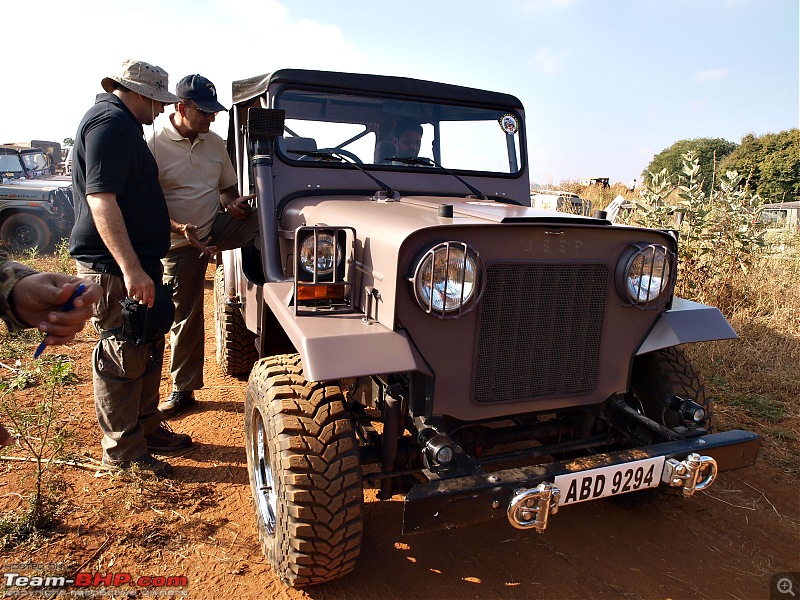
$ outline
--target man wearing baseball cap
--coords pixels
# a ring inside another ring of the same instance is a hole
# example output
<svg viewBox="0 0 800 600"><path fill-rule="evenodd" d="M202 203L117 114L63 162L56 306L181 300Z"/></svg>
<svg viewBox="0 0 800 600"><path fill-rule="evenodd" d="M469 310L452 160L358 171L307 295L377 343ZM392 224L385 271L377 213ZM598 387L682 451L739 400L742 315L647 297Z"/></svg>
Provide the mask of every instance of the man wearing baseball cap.
<svg viewBox="0 0 800 600"><path fill-rule="evenodd" d="M175 433L166 427L158 410L161 367L164 349L164 333L134 339L124 318L121 302L130 297L133 308L147 306L154 313L170 306L168 294L162 292L162 259L169 248L169 218L164 196L158 182L158 168L144 140L142 124L152 124L167 104L178 102L179 98L168 91L168 75L162 68L141 61L125 60L119 74L102 78L101 85L107 94L100 94L79 125L73 151L73 184L76 216L69 247L80 275L102 285L104 294L95 307L92 321L100 335L92 360L96 414L102 431L103 463L111 469L136 467L162 477L171 474L171 465L153 457L151 453L166 454L191 446L189 435Z"/></svg>
<svg viewBox="0 0 800 600"><path fill-rule="evenodd" d="M258 215L246 202L254 196L241 197L238 188L238 179L221 137L209 129L218 112L227 110L219 102L214 84L198 73L182 78L175 87L180 100L174 112L148 142L158 164L159 178L166 200L171 223L171 245L163 262L165 283L172 284L175 318L171 333L171 371L173 390L169 398L158 407L166 418L176 416L197 402L193 392L203 387L204 331L203 299L205 275L210 255L222 250L258 245Z"/></svg>

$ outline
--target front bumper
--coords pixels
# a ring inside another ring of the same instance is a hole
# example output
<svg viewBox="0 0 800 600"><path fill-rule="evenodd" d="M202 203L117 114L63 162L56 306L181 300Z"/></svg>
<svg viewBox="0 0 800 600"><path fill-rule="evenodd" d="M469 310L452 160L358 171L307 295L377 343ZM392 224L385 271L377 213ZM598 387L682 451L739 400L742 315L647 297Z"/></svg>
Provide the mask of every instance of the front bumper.
<svg viewBox="0 0 800 600"><path fill-rule="evenodd" d="M517 490L535 488L541 484L551 483L556 476L623 464L655 457L683 460L693 453L712 457L716 462L717 472L751 466L756 460L761 436L751 432L734 430L690 439L669 442L553 463L434 481L414 486L405 497L404 506L403 534L418 533L453 528L462 525L496 519L507 521L507 509Z"/></svg>

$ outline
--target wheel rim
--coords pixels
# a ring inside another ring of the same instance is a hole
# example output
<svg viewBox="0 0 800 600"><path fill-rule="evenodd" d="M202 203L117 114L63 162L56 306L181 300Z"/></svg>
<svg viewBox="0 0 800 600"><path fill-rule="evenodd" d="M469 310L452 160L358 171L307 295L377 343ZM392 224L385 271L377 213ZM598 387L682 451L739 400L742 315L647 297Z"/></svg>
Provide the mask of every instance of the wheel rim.
<svg viewBox="0 0 800 600"><path fill-rule="evenodd" d="M221 360L223 356L223 345L222 322L221 310L217 307L215 322L215 333L217 353L219 359Z"/></svg>
<svg viewBox="0 0 800 600"><path fill-rule="evenodd" d="M35 245L38 241L39 236L38 233L34 227L28 224L19 224L14 231L14 240L19 246L26 249Z"/></svg>
<svg viewBox="0 0 800 600"><path fill-rule="evenodd" d="M266 440L266 434L263 420L259 411L255 409L254 416L255 434L252 441L254 445L252 454L254 458L254 474L256 487L255 494L259 516L264 523L270 536L275 536L276 522L277 499L275 491L273 472L270 463L270 458Z"/></svg>

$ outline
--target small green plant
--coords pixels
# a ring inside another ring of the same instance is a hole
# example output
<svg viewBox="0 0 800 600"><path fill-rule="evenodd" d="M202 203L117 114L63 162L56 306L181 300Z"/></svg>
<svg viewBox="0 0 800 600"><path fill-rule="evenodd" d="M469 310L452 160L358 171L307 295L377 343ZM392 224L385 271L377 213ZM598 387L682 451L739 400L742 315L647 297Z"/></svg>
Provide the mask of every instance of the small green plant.
<svg viewBox="0 0 800 600"><path fill-rule="evenodd" d="M39 259L41 255L41 251L38 246L34 246L25 250L24 254L26 257L26 262L33 263Z"/></svg>
<svg viewBox="0 0 800 600"><path fill-rule="evenodd" d="M65 456L65 447L69 434L59 416L59 405L56 401L56 390L75 378L70 364L60 356L43 361L33 370L42 379L43 397L32 406L23 406L18 402L14 390L20 388L16 378L0 383L0 412L6 425L15 435L19 447L29 460L34 463L33 488L28 497L28 505L22 512L5 515L0 521L0 547L16 544L39 532L46 531L57 522L66 486L60 476L60 460Z"/></svg>
<svg viewBox="0 0 800 600"><path fill-rule="evenodd" d="M66 274L74 274L75 270L75 263L69 253L69 238L64 238L57 243L54 253L54 263L53 271Z"/></svg>

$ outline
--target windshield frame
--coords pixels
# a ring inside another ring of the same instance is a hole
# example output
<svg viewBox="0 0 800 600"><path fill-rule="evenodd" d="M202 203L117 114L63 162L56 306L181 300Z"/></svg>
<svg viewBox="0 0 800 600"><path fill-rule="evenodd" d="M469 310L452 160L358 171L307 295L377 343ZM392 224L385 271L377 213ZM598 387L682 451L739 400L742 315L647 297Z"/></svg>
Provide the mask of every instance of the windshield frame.
<svg viewBox="0 0 800 600"><path fill-rule="evenodd" d="M288 109L285 100L293 94L303 94L308 97L351 98L354 102L361 98L373 113L377 107L393 105L416 109L418 113L424 115L422 144L431 150L426 156L441 165L442 139L442 124L464 123L489 124L495 121L498 133L497 139L505 141L505 155L500 159L495 158L496 162L508 161L508 170L482 170L471 165L443 164L448 169L459 174L480 177L515 179L527 176L527 146L524 123L524 113L515 106L502 105L469 101L450 100L394 93L380 93L368 90L310 86L294 82L287 82L272 88L270 96L272 106L279 109ZM430 167L398 163L380 164L378 157L378 145L389 141L385 122L378 122L374 115L368 119L337 120L337 123L363 126L362 130L356 130L333 146L321 146L317 149L332 148L348 150L347 146L366 137L373 137L375 150L372 160L364 160L363 167L371 170L422 173L430 172ZM293 166L308 167L349 168L339 161L321 163L300 154L293 154L285 149L285 140L290 139L295 132L292 126L299 115L291 110L287 110L286 123L286 132L277 145L276 155L280 161ZM511 117L511 132L504 129L505 117ZM303 122L325 122L324 119L308 118ZM460 113L464 115L462 119L451 118ZM509 158L512 148L515 161ZM484 115L491 118L469 118ZM296 137L306 139L301 134Z"/></svg>

